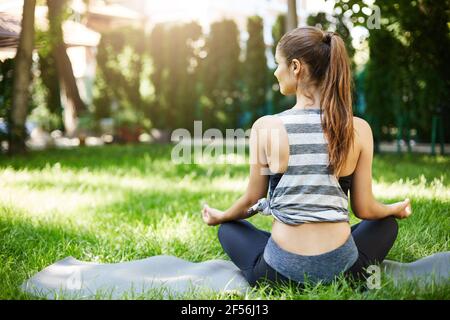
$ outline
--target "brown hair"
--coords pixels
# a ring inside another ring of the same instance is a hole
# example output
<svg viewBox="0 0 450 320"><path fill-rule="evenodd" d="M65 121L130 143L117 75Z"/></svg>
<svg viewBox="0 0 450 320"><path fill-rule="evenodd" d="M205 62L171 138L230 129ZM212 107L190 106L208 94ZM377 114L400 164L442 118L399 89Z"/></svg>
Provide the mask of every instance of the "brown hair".
<svg viewBox="0 0 450 320"><path fill-rule="evenodd" d="M353 119L351 89L352 84L349 58L342 38L336 33L323 31L315 27L299 27L283 35L278 44L278 48L286 59L288 67L295 58L308 66L308 83L319 87L321 91L321 99L320 104L322 119L322 125L328 141L329 165L335 175L341 170L349 150L353 143ZM305 96L310 97L306 91Z"/></svg>

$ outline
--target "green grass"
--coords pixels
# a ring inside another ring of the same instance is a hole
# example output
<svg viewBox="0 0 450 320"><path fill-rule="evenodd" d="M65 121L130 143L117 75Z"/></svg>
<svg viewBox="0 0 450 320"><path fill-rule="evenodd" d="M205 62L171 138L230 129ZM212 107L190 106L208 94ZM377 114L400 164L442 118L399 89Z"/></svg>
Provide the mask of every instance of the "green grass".
<svg viewBox="0 0 450 320"><path fill-rule="evenodd" d="M131 146L110 146L60 150L36 151L27 156L8 158L0 155L0 299L25 299L34 298L19 291L19 285L30 276L56 261L69 256L85 261L108 263L128 261L161 254L172 255L195 262L218 258L229 260L217 240L217 226L211 228L202 222L200 211L202 202L206 201L216 208L227 209L245 190L248 177L248 166L244 158L237 157L235 164L173 164L170 159L172 147L167 145L135 145ZM417 155L376 155L374 162L374 194L380 201L391 202L411 197L414 213L409 219L399 220L399 236L387 258L399 261L409 262L437 252L450 250L449 232L450 228L450 157ZM380 289L363 292L352 287L342 279L330 285L310 286L301 291L287 285L275 287L263 285L253 288L246 296L224 293L194 292L184 298L201 299L450 299L450 285L432 286L422 289L409 285L398 287L386 280ZM270 231L272 219L257 214L248 220L258 227ZM156 291L142 296L124 298L160 298ZM352 215L351 224L360 221Z"/></svg>

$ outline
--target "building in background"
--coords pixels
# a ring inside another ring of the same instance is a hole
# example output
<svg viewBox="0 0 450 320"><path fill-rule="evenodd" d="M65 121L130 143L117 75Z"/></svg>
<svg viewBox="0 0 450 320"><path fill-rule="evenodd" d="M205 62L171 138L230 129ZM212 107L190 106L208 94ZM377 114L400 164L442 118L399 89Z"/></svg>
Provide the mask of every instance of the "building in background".
<svg viewBox="0 0 450 320"><path fill-rule="evenodd" d="M13 57L15 55L15 51L18 45L19 35L21 29L20 22L15 16L5 13L0 13L0 61L1 61L9 57Z"/></svg>
<svg viewBox="0 0 450 320"><path fill-rule="evenodd" d="M118 2L116 3L110 1L106 2L101 0L90 0L87 6L83 0L74 0L70 2L70 7L73 11L75 18L84 23L88 27L100 33L127 26L142 27L145 25L146 16L143 11L135 10L130 6L134 3L139 1L123 1L124 5ZM138 2L144 4L146 2Z"/></svg>

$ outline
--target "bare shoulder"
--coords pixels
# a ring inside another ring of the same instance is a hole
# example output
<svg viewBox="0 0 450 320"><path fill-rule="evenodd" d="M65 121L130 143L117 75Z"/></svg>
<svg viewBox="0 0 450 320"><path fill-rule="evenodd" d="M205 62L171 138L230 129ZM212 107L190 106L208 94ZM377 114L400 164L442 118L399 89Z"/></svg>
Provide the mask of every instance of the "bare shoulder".
<svg viewBox="0 0 450 320"><path fill-rule="evenodd" d="M280 132L283 126L282 120L278 117L273 115L266 115L259 118L253 123L252 130L252 136L256 137L261 146L265 149L266 153L270 154L272 139L272 135Z"/></svg>
<svg viewBox="0 0 450 320"><path fill-rule="evenodd" d="M361 118L357 117L353 117L353 123L356 135L357 138L361 138L363 139L368 138L372 136L372 131L370 126L368 122L365 120Z"/></svg>
<svg viewBox="0 0 450 320"><path fill-rule="evenodd" d="M266 115L257 119L254 123L252 127L252 128L265 129L270 129L270 128L278 126L281 122L281 120L277 117L273 115Z"/></svg>
<svg viewBox="0 0 450 320"><path fill-rule="evenodd" d="M272 115L266 115L257 119L254 123L252 127L252 131L263 141L270 143L272 135L282 132L284 126L283 123L279 117Z"/></svg>
<svg viewBox="0 0 450 320"><path fill-rule="evenodd" d="M369 123L365 120L361 118L354 116L353 118L353 122L355 129L360 129L365 130L370 129L370 127Z"/></svg>

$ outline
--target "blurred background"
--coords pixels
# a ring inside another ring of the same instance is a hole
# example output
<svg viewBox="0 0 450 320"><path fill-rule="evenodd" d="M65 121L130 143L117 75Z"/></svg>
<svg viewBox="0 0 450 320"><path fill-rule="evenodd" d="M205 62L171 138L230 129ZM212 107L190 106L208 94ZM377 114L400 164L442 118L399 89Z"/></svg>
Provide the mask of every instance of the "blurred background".
<svg viewBox="0 0 450 320"><path fill-rule="evenodd" d="M202 129L217 128L225 132L226 128L249 128L258 117L279 112L295 105L295 96L281 96L274 72L274 52L276 44L284 33L298 26L311 25L338 32L344 38L353 66L354 90L354 114L365 119L371 124L375 140L375 151L442 153L450 151L449 113L450 97L450 68L447 60L450 56L450 1L418 1L290 0L189 0L146 1L142 0L113 1L98 0L0 0L0 135L1 153L17 154L30 149L88 146L115 143L141 143L170 142L170 132L177 128L185 128L192 132L194 120L203 120Z"/></svg>

